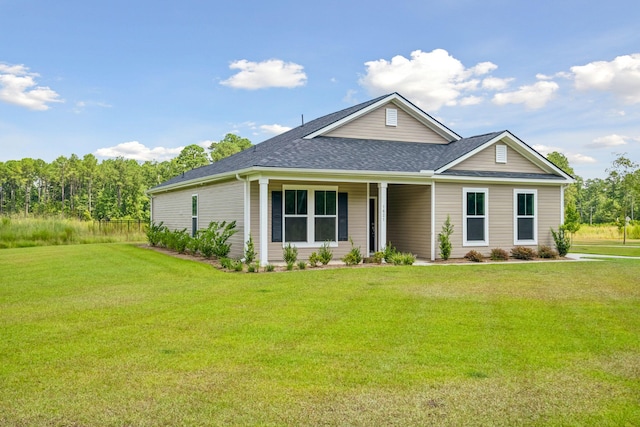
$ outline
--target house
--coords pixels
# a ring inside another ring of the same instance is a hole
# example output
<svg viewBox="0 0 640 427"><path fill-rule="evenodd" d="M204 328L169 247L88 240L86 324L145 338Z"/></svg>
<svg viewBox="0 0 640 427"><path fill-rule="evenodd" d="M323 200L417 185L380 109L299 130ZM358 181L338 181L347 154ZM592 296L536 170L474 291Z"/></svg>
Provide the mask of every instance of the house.
<svg viewBox="0 0 640 427"><path fill-rule="evenodd" d="M262 265L282 259L283 248L288 242L298 247L300 259L305 259L325 242L330 242L335 258L340 258L351 249L350 238L365 254L380 250L391 242L399 251L410 252L423 259L434 260L439 257L438 235L448 215L454 227L452 257L462 257L472 249L487 255L493 248L509 249L515 246L554 245L550 231L563 223L563 189L574 180L508 130L463 138L397 93L392 93L316 119L215 163L185 173L149 190L152 222L162 222L171 229L188 228L192 233L213 221L236 220L239 232L231 238L233 257L241 257L245 243L251 234Z"/></svg>

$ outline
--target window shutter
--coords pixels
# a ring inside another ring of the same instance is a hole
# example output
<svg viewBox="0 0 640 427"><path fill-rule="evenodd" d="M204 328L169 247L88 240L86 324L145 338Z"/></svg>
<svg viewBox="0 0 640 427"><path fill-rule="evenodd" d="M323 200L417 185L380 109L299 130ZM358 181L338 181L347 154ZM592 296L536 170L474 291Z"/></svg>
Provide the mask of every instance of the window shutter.
<svg viewBox="0 0 640 427"><path fill-rule="evenodd" d="M348 193L338 193L338 241L348 241Z"/></svg>
<svg viewBox="0 0 640 427"><path fill-rule="evenodd" d="M273 191L272 194L272 242L282 242L282 202L282 191Z"/></svg>
<svg viewBox="0 0 640 427"><path fill-rule="evenodd" d="M496 145L496 163L507 163L507 146L505 145Z"/></svg>
<svg viewBox="0 0 640 427"><path fill-rule="evenodd" d="M387 108L386 111L386 125L389 126L397 126L397 109Z"/></svg>

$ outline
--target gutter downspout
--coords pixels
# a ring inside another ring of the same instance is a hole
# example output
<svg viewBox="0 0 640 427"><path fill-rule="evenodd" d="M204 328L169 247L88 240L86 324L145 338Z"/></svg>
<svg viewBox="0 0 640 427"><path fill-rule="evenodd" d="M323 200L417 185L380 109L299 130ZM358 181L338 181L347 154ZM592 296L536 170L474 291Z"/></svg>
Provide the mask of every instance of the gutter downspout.
<svg viewBox="0 0 640 427"><path fill-rule="evenodd" d="M250 182L248 178L241 178L237 172L235 176L238 181L243 182L243 232L244 238L243 247L246 251L247 248L246 245L249 240L250 232Z"/></svg>

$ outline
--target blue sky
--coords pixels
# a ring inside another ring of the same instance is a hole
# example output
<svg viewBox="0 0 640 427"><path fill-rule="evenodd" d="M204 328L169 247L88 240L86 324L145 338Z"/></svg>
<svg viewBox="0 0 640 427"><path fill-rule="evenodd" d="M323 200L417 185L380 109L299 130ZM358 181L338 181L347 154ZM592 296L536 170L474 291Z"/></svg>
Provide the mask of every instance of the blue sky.
<svg viewBox="0 0 640 427"><path fill-rule="evenodd" d="M585 178L606 177L606 169L619 152L640 163L640 5L634 1L438 1L235 1L86 1L0 0L0 161L30 157L51 161L60 155L94 153L100 160L119 155L130 158L164 160L176 156L185 145L218 141L231 131L257 143L300 123L302 113L307 121L386 93L399 92L464 137L507 129L543 153L556 150L566 154L577 173Z"/></svg>

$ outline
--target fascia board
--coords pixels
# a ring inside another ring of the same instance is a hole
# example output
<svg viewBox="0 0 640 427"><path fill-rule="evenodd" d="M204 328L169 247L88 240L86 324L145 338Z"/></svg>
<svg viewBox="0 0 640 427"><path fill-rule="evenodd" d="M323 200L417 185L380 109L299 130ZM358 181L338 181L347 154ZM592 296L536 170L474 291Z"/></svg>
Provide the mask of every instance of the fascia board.
<svg viewBox="0 0 640 427"><path fill-rule="evenodd" d="M511 184L516 183L523 184L557 186L565 185L574 183L574 180L570 179L556 179L558 180L548 179L522 178L485 177L441 175L435 174L432 178L434 182L471 182L476 183L480 182L504 184Z"/></svg>
<svg viewBox="0 0 640 427"><path fill-rule="evenodd" d="M396 105L415 118L446 139L455 140L461 139L461 137L431 117L401 96L396 93L394 93L344 118L322 128L303 137L305 139L311 139L325 134L344 125L345 124L358 118L392 101Z"/></svg>

